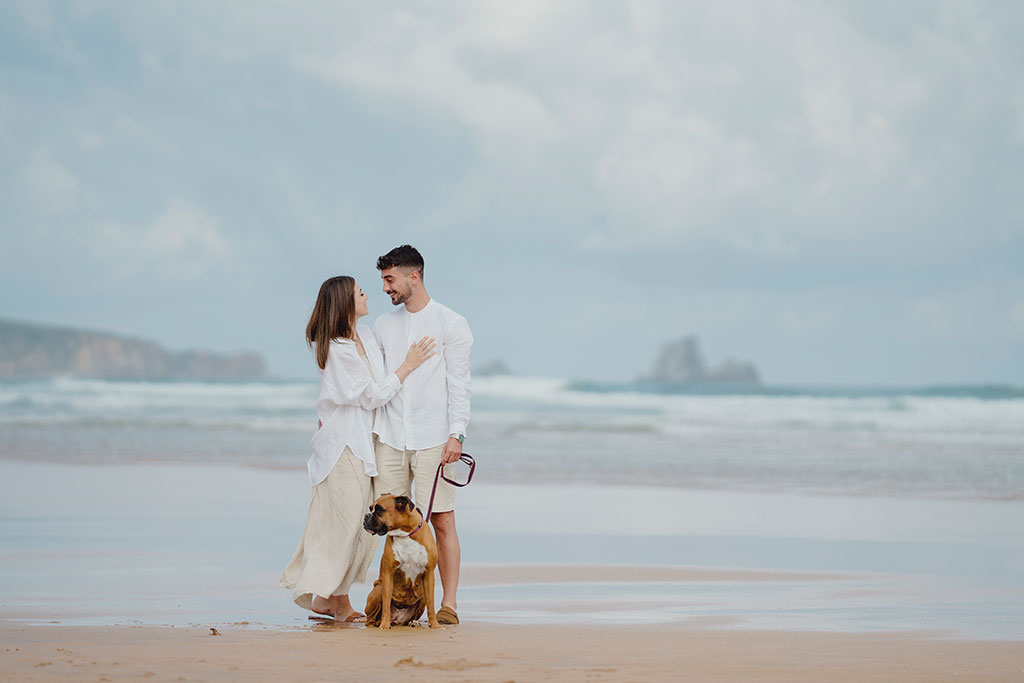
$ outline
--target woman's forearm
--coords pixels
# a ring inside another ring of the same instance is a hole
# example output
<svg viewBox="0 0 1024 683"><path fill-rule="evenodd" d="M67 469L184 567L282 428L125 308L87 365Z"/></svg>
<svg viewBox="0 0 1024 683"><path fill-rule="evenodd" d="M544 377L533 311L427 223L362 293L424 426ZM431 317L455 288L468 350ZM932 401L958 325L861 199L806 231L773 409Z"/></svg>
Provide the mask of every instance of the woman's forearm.
<svg viewBox="0 0 1024 683"><path fill-rule="evenodd" d="M411 364L407 361L401 364L394 372L394 373L398 378L400 382L404 382L405 380L414 368L409 365Z"/></svg>

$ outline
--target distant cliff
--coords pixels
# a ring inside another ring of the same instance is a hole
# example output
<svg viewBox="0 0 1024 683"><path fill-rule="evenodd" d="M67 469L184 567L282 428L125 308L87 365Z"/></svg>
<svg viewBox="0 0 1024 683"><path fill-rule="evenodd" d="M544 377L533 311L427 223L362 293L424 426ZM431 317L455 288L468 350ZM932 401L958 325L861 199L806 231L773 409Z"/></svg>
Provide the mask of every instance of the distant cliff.
<svg viewBox="0 0 1024 683"><path fill-rule="evenodd" d="M637 382L668 386L682 386L724 384L760 385L759 373L752 363L730 359L716 366L710 368L706 365L697 337L688 336L666 344L661 349L650 373L639 378Z"/></svg>
<svg viewBox="0 0 1024 683"><path fill-rule="evenodd" d="M87 378L133 380L235 380L258 379L266 376L266 365L261 355L249 352L223 354L194 350L176 352L166 350L154 342L105 333L0 320L0 379L29 379L68 375Z"/></svg>

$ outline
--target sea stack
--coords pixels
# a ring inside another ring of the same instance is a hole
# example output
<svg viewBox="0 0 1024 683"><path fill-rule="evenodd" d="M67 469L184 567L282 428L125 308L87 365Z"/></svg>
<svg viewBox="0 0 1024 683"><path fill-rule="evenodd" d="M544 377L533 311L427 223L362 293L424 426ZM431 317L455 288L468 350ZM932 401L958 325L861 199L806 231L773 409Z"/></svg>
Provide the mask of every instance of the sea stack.
<svg viewBox="0 0 1024 683"><path fill-rule="evenodd" d="M760 385L760 376L755 366L751 362L729 359L716 366L709 368L704 359L697 336L690 335L665 344L661 348L650 373L640 378L639 382L667 386L686 386L728 384L747 385Z"/></svg>

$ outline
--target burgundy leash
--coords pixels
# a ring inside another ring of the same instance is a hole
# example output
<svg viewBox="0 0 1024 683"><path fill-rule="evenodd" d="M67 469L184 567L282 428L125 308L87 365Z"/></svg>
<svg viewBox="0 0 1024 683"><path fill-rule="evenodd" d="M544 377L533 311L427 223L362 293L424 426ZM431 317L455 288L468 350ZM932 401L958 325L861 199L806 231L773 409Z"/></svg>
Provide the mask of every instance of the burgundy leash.
<svg viewBox="0 0 1024 683"><path fill-rule="evenodd" d="M462 453L458 460L465 463L469 466L469 473L465 483L460 483L452 479L447 478L443 472L444 463L440 463L436 471L427 511L423 523L429 522L432 512L437 487L440 479L444 479L447 482L457 487L463 487L467 485L471 482L475 468L475 461L473 457L467 453Z"/></svg>

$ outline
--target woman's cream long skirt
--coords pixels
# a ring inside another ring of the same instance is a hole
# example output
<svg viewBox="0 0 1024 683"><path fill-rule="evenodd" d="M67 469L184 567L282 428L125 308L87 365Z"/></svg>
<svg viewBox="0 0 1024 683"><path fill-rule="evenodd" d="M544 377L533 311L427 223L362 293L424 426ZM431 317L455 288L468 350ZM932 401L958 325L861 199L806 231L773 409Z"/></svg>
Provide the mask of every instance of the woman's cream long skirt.
<svg viewBox="0 0 1024 683"><path fill-rule="evenodd" d="M347 594L353 581L363 582L376 550L378 538L363 529L362 518L372 501L372 479L364 474L363 464L347 446L326 479L313 488L305 529L296 551L281 577L280 584L293 592L293 599L301 608L310 609L314 595L326 597Z"/></svg>

